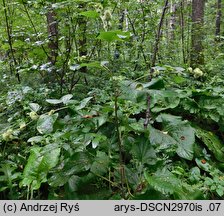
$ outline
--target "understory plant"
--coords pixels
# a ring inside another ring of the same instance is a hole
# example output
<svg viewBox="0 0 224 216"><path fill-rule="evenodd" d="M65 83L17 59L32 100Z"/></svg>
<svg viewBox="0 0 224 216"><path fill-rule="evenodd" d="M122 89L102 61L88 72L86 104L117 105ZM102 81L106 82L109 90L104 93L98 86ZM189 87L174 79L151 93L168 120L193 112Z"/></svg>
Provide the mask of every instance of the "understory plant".
<svg viewBox="0 0 224 216"><path fill-rule="evenodd" d="M214 87L215 83L197 88L197 81L185 78L180 88L167 80L166 75L162 74L148 82L140 80L131 80L123 76L112 76L108 88L104 90L95 88L84 98L80 101L71 93L58 98L52 97L52 90L43 87L37 90L27 86L23 87L19 86L1 97L1 154L2 163L0 168L1 198L26 199L145 199L209 199L213 198L222 199L224 191L223 178L224 154L223 145L221 139L223 135L223 89L219 87ZM144 128L147 94L151 99L150 108L151 114L149 127ZM178 80L180 69L173 68L174 75Z"/></svg>

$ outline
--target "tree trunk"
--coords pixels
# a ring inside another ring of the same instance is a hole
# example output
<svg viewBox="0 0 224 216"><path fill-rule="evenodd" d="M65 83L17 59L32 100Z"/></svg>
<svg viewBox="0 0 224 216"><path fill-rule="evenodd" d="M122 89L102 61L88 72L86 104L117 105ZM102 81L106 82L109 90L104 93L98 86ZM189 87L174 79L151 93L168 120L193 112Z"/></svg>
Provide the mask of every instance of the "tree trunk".
<svg viewBox="0 0 224 216"><path fill-rule="evenodd" d="M11 75L13 74L14 70L16 71L15 74L19 83L21 82L19 72L18 74L18 70L17 68L18 64L14 54L13 44L12 31L12 24L10 24L9 16L8 14L7 5L5 0L1 1L3 2L4 14L5 16L6 28L8 39L9 48L10 48L8 52L9 52L9 55L7 56L11 57L10 62L10 69Z"/></svg>
<svg viewBox="0 0 224 216"><path fill-rule="evenodd" d="M182 51L183 59L183 60L184 65L187 61L186 59L185 44L185 21L184 12L185 6L185 2L186 1L182 0L180 4L180 20L181 36Z"/></svg>
<svg viewBox="0 0 224 216"><path fill-rule="evenodd" d="M162 13L159 24L157 31L156 37L155 41L154 50L151 62L151 67L149 75L149 81L153 80L152 79L152 75L154 71L155 63L156 65L156 60L159 49L160 38L162 29L162 27L165 17L166 11L168 7L169 0L165 0L165 2ZM147 104L146 117L144 123L144 128L146 129L148 126L150 122L151 114L150 106L151 104L151 98L150 94L148 94L147 99Z"/></svg>
<svg viewBox="0 0 224 216"><path fill-rule="evenodd" d="M82 60L82 57L86 58L88 54L87 45L87 38L86 34L87 28L87 21L85 17L81 16L79 16L78 21L79 32L78 39L78 50L79 56ZM80 3L79 6L79 11L84 11L87 5L86 3ZM86 74L87 72L87 67L85 66L81 68L80 67L80 72ZM88 85L87 78L86 80L86 75L85 75L84 76L84 80L86 84L87 85ZM81 62L79 63L84 63L82 62Z"/></svg>
<svg viewBox="0 0 224 216"><path fill-rule="evenodd" d="M120 10L119 18L119 22L118 29L122 31L123 31L123 27L125 15L125 10L121 9L123 10ZM114 59L116 59L114 60L119 59L121 50L120 51L121 44L122 43L118 41L117 43L116 41L116 46L114 54Z"/></svg>
<svg viewBox="0 0 224 216"><path fill-rule="evenodd" d="M176 15L177 8L177 4L172 1L171 0L170 9L171 15L169 23L170 32L170 36L171 44L173 40L174 42L175 36L175 31L177 19L177 13Z"/></svg>
<svg viewBox="0 0 224 216"><path fill-rule="evenodd" d="M49 60L53 66L54 65L55 65L57 59L58 53L58 24L56 16L56 12L51 9L46 15L47 19L47 23L48 33L49 40L48 47L50 51Z"/></svg>
<svg viewBox="0 0 224 216"><path fill-rule="evenodd" d="M215 35L217 40L220 35L220 33L221 29L220 31L221 27L221 18L222 14L221 9L222 5L221 0L217 0L217 9L216 24L216 28Z"/></svg>
<svg viewBox="0 0 224 216"><path fill-rule="evenodd" d="M149 77L149 81L150 79L151 81L153 70L154 65L155 67L157 55L159 50L160 37L161 37L162 30L162 26L165 18L165 14L168 7L169 0L166 0L163 9L159 24L157 31L155 42L154 49L152 56L151 63L151 68Z"/></svg>
<svg viewBox="0 0 224 216"><path fill-rule="evenodd" d="M203 28L204 20L204 16L205 0L192 0L192 27L191 34L192 40L191 51L190 62L192 67L197 67L204 64L203 44L204 33Z"/></svg>

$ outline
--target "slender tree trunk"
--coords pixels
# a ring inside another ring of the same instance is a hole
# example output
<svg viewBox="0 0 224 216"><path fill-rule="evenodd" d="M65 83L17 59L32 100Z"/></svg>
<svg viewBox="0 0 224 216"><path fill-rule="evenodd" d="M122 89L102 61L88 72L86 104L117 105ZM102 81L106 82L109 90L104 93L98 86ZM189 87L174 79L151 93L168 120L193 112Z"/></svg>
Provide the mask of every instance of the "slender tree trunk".
<svg viewBox="0 0 224 216"><path fill-rule="evenodd" d="M120 15L118 29L122 31L123 29L124 20L125 16L125 10L121 9L120 11ZM118 41L116 44L116 46L114 56L115 59L119 59L121 50L120 51L121 43Z"/></svg>
<svg viewBox="0 0 224 216"><path fill-rule="evenodd" d="M30 24L31 24L37 38L37 40L41 41L41 38L39 37L37 29L32 19L28 9L25 1L23 0L22 1L22 5L23 3L24 10L30 22ZM49 61L50 58L43 44L41 44L42 49L46 56Z"/></svg>
<svg viewBox="0 0 224 216"><path fill-rule="evenodd" d="M171 17L169 23L170 35L169 39L170 37L171 42L174 41L175 37L175 33L176 23L177 15L176 17L177 6L175 2L174 4L173 0L170 5L170 7Z"/></svg>
<svg viewBox="0 0 224 216"><path fill-rule="evenodd" d="M87 28L87 22L85 17L81 16L78 19L79 34L78 37L78 49L79 57L85 56L86 58L88 53L87 46L87 38L86 34ZM86 8L86 3L80 3L79 6L79 10L82 11ZM85 66L86 67L82 67L80 70L83 74L86 74L87 72L87 67ZM88 82L85 75L84 75L84 79L87 86L88 84Z"/></svg>
<svg viewBox="0 0 224 216"><path fill-rule="evenodd" d="M180 18L181 34L181 42L182 48L183 62L184 64L188 61L186 61L185 44L185 23L184 14L185 2L186 1L182 0L180 4Z"/></svg>
<svg viewBox="0 0 224 216"><path fill-rule="evenodd" d="M191 20L192 12L192 3L188 1L185 2L185 3L188 13L186 21L186 30L187 28L186 37L186 60L189 65L190 65L191 57L191 30L192 18Z"/></svg>
<svg viewBox="0 0 224 216"><path fill-rule="evenodd" d="M205 32L203 31L204 17L205 0L192 0L192 27L191 34L192 40L191 50L190 63L192 67L197 67L204 64L204 58L203 49L204 51L203 44L203 40Z"/></svg>
<svg viewBox="0 0 224 216"><path fill-rule="evenodd" d="M55 64L57 60L58 52L59 45L58 47L58 23L56 15L56 12L52 9L50 9L47 13L46 15L47 19L47 27L48 31L49 39L48 47L50 51L49 60L50 61L52 65L56 65Z"/></svg>
<svg viewBox="0 0 224 216"><path fill-rule="evenodd" d="M162 27L164 20L166 11L168 7L168 2L170 1L166 0L165 3L162 14L160 20L159 25L157 31L155 43L154 48L153 54L151 62L151 69L149 78L151 81L151 76L153 72L153 69L152 69L155 65L157 56L159 49L160 38L162 31Z"/></svg>
<svg viewBox="0 0 224 216"><path fill-rule="evenodd" d="M169 0L165 0L165 2L162 13L159 24L157 31L155 43L154 48L154 50L151 62L151 67L149 75L149 81L153 80L152 79L152 75L154 71L153 67L155 66L156 62L157 55L159 50L160 37L161 35L162 27L164 20L166 12L166 11L168 7ZM144 128L146 129L148 126L150 122L151 115L150 108L151 102L151 98L149 94L147 97L147 104L146 117L144 123Z"/></svg>
<svg viewBox="0 0 224 216"><path fill-rule="evenodd" d="M11 64L11 59L10 62L10 66L11 74L13 74L15 70L15 74L17 79L19 83L21 82L19 73L18 72L17 65L18 67L17 61L14 54L13 44L12 35L12 28L11 28L8 14L7 9L6 1L5 0L1 1L3 2L4 12L6 25L6 29L8 38L8 42L10 50L10 55L8 56L11 56L12 60L12 61L14 65Z"/></svg>
<svg viewBox="0 0 224 216"><path fill-rule="evenodd" d="M222 0L217 0L217 8L216 23L216 28L215 35L217 40L220 35L221 27L221 22L222 10L221 12L222 4Z"/></svg>

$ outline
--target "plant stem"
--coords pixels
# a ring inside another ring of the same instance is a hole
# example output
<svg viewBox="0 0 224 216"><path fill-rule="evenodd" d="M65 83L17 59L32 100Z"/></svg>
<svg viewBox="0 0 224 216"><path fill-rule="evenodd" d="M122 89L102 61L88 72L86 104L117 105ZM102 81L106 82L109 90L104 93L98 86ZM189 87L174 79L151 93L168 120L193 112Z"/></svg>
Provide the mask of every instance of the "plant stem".
<svg viewBox="0 0 224 216"><path fill-rule="evenodd" d="M10 50L12 57L15 69L17 66L17 62L15 57L14 54L12 42L12 37L10 33L10 29L8 17L7 11L6 4L5 0L2 0L4 9L5 20L6 24L6 29L8 38L8 42L10 49ZM21 82L19 74L17 68L16 70L16 76L19 83ZM12 71L10 72L13 73ZM10 69L12 70L12 68Z"/></svg>
<svg viewBox="0 0 224 216"><path fill-rule="evenodd" d="M124 189L125 181L125 176L124 163L122 154L123 150L123 147L121 133L119 125L118 112L118 92L115 92L115 109L114 107L115 115L115 121L116 129L118 137L119 156L120 169L121 185L121 189L122 197L125 198L125 193Z"/></svg>
<svg viewBox="0 0 224 216"><path fill-rule="evenodd" d="M154 50L151 62L151 67L149 75L149 81L153 80L152 79L152 75L154 71L153 67L155 66L156 60L157 55L159 50L159 45L161 33L163 23L165 15L165 13L167 9L169 0L166 0L164 5L162 14L160 20L157 32L156 37L154 48ZM147 104L146 117L144 123L144 128L146 129L149 123L151 116L150 108L151 102L151 98L149 94L148 93L147 100Z"/></svg>

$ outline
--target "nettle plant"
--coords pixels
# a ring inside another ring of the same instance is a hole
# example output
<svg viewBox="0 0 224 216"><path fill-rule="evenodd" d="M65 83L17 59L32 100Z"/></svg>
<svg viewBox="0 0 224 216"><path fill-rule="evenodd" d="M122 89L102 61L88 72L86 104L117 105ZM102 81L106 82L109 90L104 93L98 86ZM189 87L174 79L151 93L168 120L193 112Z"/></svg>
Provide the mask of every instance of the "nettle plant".
<svg viewBox="0 0 224 216"><path fill-rule="evenodd" d="M44 88L35 91L29 87L20 87L1 98L2 119L1 130L1 156L2 164L0 168L1 197L35 199L39 198L60 199L193 199L223 198L224 190L222 180L224 175L223 171L224 153L221 139L223 131L223 89L215 85L213 81L208 86L198 89L192 86L192 80L186 78L181 88L173 84L167 84L166 75L160 75L149 82L142 82L130 80L123 76L112 76L106 90L94 89L82 100L77 100L71 93L58 98L53 98L52 91ZM144 122L146 107L146 98L150 94L150 123L146 130L144 127ZM174 76L179 76L180 68L173 68Z"/></svg>

